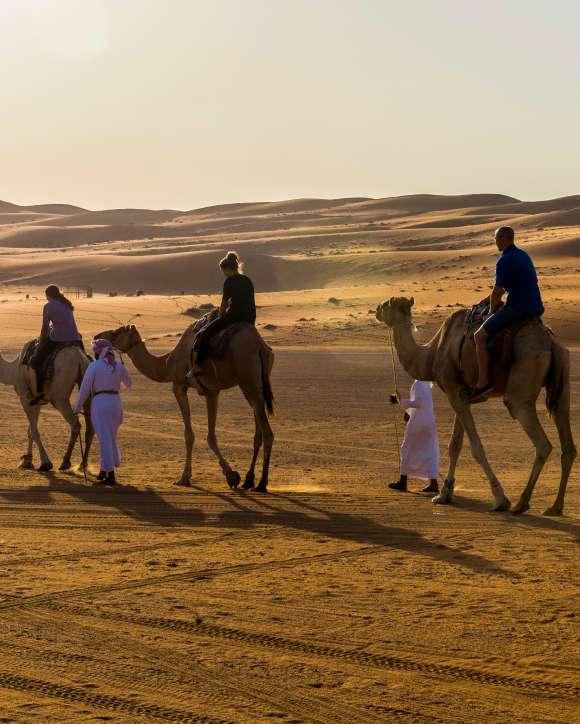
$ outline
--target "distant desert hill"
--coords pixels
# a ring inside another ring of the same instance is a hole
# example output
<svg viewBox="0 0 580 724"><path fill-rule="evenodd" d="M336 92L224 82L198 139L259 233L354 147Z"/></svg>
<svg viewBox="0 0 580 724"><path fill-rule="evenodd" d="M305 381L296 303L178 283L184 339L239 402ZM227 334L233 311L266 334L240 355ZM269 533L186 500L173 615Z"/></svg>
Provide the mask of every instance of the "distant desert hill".
<svg viewBox="0 0 580 724"><path fill-rule="evenodd" d="M580 195L529 203L505 195L488 193L451 196L425 194L377 199L355 197L334 199L304 198L281 201L224 204L185 211L176 210L118 209L91 211L64 204L20 206L0 201L0 281L23 284L51 282L90 285L98 291L131 291L139 288L152 292L174 293L182 291L207 293L220 287L217 261L230 247L239 250L258 286L265 291L320 288L340 284L382 283L397 275L419 276L428 272L450 278L471 264L486 263L496 255L492 232L499 224L512 224L519 233L519 242L529 245L541 259L558 264L560 259L577 258L580 235Z"/></svg>

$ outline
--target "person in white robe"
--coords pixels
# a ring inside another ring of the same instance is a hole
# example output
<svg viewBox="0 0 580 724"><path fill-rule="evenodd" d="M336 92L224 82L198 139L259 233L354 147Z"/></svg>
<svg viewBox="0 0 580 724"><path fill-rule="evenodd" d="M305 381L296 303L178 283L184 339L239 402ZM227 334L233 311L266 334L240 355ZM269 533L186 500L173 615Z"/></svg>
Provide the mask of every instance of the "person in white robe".
<svg viewBox="0 0 580 724"><path fill-rule="evenodd" d="M86 400L91 398L91 419L99 441L100 455L100 472L97 479L100 484L109 485L116 485L115 469L122 463L117 441L118 430L123 421L123 411L120 394L121 385L129 389L133 383L125 366L116 359L113 348L106 339L93 340L92 346L96 359L86 370L73 410L74 414L79 414Z"/></svg>
<svg viewBox="0 0 580 724"><path fill-rule="evenodd" d="M408 476L430 481L421 492L436 493L439 489L438 484L440 461L439 443L436 426L432 393L432 383L423 381L415 380L411 388L409 399L399 399L398 395L390 395L391 404L400 404L405 411L406 427L400 454L400 476L398 481L388 484L391 489L402 491L407 491Z"/></svg>

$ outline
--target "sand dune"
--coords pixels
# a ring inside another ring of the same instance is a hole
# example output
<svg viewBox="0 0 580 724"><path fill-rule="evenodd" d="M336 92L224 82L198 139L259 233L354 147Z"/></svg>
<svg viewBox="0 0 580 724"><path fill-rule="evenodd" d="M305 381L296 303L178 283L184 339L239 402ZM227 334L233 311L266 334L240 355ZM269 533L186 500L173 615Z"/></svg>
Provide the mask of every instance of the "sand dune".
<svg viewBox="0 0 580 724"><path fill-rule="evenodd" d="M76 207L61 205L23 207L3 202L0 211L0 248L4 249L0 280L12 284L47 283L61 279L61 283L91 285L98 291L130 292L140 288L153 293L210 293L220 282L216 261L228 248L237 248L247 260L249 270L260 289L277 292L389 280L395 274L421 278L431 270L442 266L459 275L476 259L488 260L494 256L493 229L501 223L512 223L520 233L519 240L553 263L575 256L580 223L580 195L530 204L497 193L453 196L422 195L376 199L309 199L220 205L191 211L123 209L69 212ZM415 254L421 253L426 266L414 265ZM55 212L69 210L67 216Z"/></svg>

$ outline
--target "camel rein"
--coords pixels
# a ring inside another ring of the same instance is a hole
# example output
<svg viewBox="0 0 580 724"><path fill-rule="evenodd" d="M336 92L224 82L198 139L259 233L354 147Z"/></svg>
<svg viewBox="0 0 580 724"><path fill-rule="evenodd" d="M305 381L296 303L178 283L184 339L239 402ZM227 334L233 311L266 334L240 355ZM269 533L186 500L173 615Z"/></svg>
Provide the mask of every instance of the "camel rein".
<svg viewBox="0 0 580 724"><path fill-rule="evenodd" d="M391 328L387 326L388 336L391 354L391 360L393 381L397 398L399 398L399 394L397 374L396 367L394 346L393 341ZM396 410L394 405L391 405L395 414L394 413L393 421L397 451L400 447L398 427Z"/></svg>

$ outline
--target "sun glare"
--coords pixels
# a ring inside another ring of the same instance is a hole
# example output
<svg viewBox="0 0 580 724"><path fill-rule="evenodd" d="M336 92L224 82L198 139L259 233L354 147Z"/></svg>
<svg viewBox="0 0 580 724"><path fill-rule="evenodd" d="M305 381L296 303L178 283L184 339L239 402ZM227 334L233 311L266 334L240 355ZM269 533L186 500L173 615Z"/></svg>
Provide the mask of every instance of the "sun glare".
<svg viewBox="0 0 580 724"><path fill-rule="evenodd" d="M89 59L105 52L108 46L110 26L108 9L101 0L3 0L0 4L0 30L3 44L37 53L54 55L66 60Z"/></svg>

